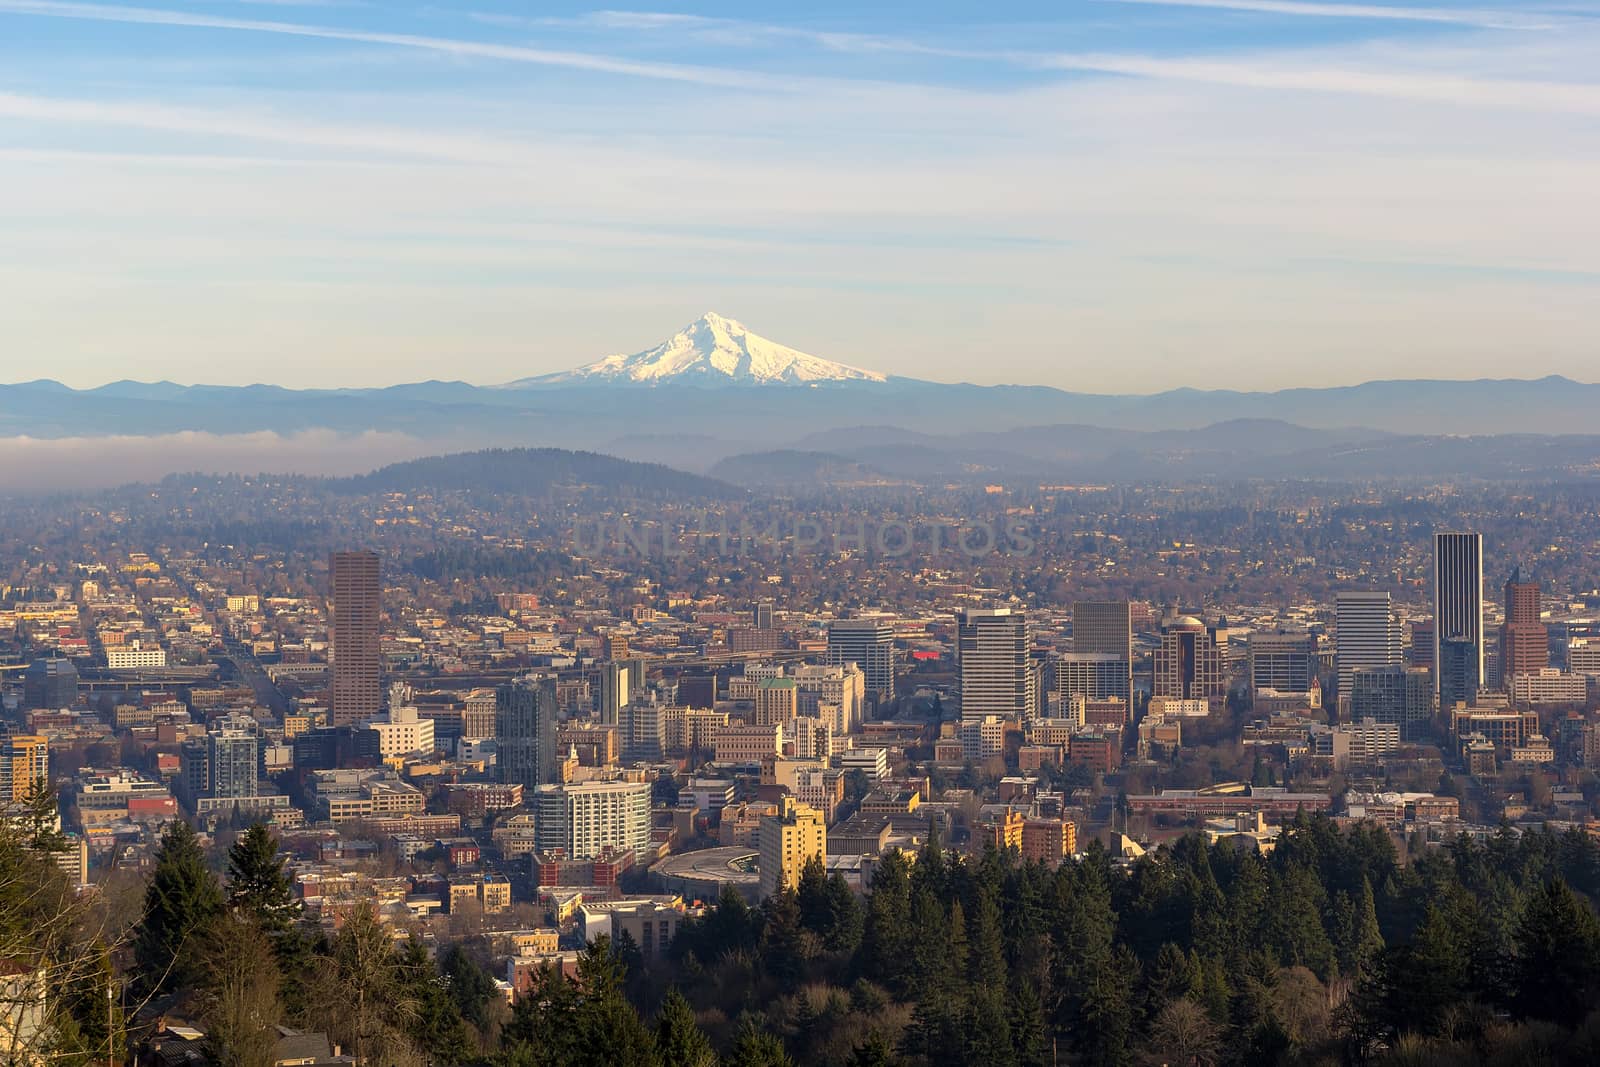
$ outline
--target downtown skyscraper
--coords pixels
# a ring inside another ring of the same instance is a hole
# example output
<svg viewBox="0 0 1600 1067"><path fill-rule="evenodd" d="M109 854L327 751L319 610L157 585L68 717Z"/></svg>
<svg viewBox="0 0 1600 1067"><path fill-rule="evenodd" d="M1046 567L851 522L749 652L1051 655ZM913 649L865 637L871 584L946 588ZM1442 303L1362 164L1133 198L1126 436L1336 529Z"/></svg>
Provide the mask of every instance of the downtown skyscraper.
<svg viewBox="0 0 1600 1067"><path fill-rule="evenodd" d="M880 707L894 700L895 692L895 667L894 624L890 617L878 615L834 620L828 623L826 662L828 666L842 667L853 662L864 675L866 696Z"/></svg>
<svg viewBox="0 0 1600 1067"><path fill-rule="evenodd" d="M496 779L503 784L521 784L529 795L540 786L556 781L557 760L555 733L557 702L555 680L530 674L496 689L495 734L497 745Z"/></svg>
<svg viewBox="0 0 1600 1067"><path fill-rule="evenodd" d="M1478 533L1440 532L1435 535L1433 586L1435 656L1434 661L1436 691L1440 710L1446 711L1458 703L1473 703L1484 681L1482 536Z"/></svg>
<svg viewBox="0 0 1600 1067"><path fill-rule="evenodd" d="M1501 673L1507 690L1512 679L1520 675L1535 674L1549 665L1548 629L1541 618L1541 591L1538 583L1523 581L1518 567L1504 585L1504 622L1500 631L1500 655Z"/></svg>
<svg viewBox="0 0 1600 1067"><path fill-rule="evenodd" d="M989 716L1015 717L1025 722L1037 716L1039 704L1038 679L1030 660L1030 635L1025 613L1009 608L967 609L957 613L957 654L961 691L962 720L980 721Z"/></svg>
<svg viewBox="0 0 1600 1067"><path fill-rule="evenodd" d="M1073 631L1072 657L1112 656L1117 666L1112 668L1118 676L1115 694L1131 705L1132 697L1132 616L1130 603L1125 600L1113 601L1075 601L1072 611Z"/></svg>
<svg viewBox="0 0 1600 1067"><path fill-rule="evenodd" d="M1336 707L1345 712L1355 689L1355 675L1361 671L1392 667L1403 663L1403 652L1399 627L1393 613L1390 593L1383 591L1347 591L1336 594L1335 655L1338 685Z"/></svg>
<svg viewBox="0 0 1600 1067"><path fill-rule="evenodd" d="M381 589L379 556L371 551L334 552L330 559L330 615L332 674L330 709L331 724L336 727L365 721L377 715L382 706L380 637Z"/></svg>

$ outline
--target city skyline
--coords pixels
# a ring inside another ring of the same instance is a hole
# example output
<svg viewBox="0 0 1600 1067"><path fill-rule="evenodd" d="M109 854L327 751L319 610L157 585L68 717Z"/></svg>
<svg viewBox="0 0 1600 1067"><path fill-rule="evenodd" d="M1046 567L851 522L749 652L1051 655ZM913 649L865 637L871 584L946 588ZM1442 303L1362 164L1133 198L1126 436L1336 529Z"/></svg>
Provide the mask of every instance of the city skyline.
<svg viewBox="0 0 1600 1067"><path fill-rule="evenodd" d="M1597 23L1581 5L1357 5L1227 0L1080 4L1065 12L1029 5L983 18L946 4L900 13L827 6L781 18L709 3L675 14L549 8L538 19L490 2L471 12L309 5L112 5L10 0L0 4L0 122L8 133L0 180L27 212L1 223L14 255L3 269L17 306L0 321L13 379L55 377L77 387L125 378L361 386L446 377L501 383L644 347L704 307L718 307L805 351L895 375L1126 393L1168 386L1283 388L1404 377L1588 376L1599 270L1588 198L1600 88L1590 67Z"/></svg>
<svg viewBox="0 0 1600 1067"><path fill-rule="evenodd" d="M0 0L0 892L3 1062L371 1067L1079 1067L1595 1063L1600 1007L1600 281L1600 0L1075 0L647 4L374 4L364 0Z"/></svg>

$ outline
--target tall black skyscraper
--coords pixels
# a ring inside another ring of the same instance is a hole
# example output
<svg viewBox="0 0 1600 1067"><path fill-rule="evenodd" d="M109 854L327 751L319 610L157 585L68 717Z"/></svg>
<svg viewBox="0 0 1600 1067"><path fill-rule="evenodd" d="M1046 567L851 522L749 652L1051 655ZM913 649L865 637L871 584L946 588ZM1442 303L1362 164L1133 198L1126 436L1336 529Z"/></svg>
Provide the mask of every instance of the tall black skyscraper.
<svg viewBox="0 0 1600 1067"><path fill-rule="evenodd" d="M1479 533L1445 533L1435 534L1434 596L1435 622L1434 631L1436 689L1440 711L1446 711L1458 702L1473 702L1484 681L1482 537Z"/></svg>
<svg viewBox="0 0 1600 1067"><path fill-rule="evenodd" d="M497 780L506 784L522 784L529 798L537 786L555 781L556 755L555 728L557 701L554 679L530 675L498 688L496 694Z"/></svg>

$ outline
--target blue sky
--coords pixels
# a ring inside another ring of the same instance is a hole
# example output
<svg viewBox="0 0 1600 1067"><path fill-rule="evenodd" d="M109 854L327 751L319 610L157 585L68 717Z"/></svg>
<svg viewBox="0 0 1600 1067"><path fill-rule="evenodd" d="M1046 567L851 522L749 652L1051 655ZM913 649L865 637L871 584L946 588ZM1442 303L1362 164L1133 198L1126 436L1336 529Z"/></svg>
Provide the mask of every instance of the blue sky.
<svg viewBox="0 0 1600 1067"><path fill-rule="evenodd" d="M137 5L0 0L0 381L50 376L81 386L122 378L356 386L439 377L499 383L649 346L708 309L737 318L770 338L840 361L918 377L1140 393L1176 386L1274 388L1395 377L1600 376L1600 1L1344 4L1312 0L1072 0L1051 4L894 3L658 4L624 10L571 4L210 1Z"/></svg>

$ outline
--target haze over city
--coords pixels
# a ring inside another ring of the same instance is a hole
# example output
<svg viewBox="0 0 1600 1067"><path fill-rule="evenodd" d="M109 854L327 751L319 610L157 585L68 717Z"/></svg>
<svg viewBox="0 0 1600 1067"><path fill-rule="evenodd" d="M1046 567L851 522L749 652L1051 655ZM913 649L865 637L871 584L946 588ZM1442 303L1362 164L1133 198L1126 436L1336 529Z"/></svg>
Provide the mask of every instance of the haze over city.
<svg viewBox="0 0 1600 1067"><path fill-rule="evenodd" d="M440 5L331 0L0 1L0 1066L101 1067L1587 1067L1600 1062L1600 115L1600 0L1089 0L1060 4L673 1L638 11L489 0Z"/></svg>

